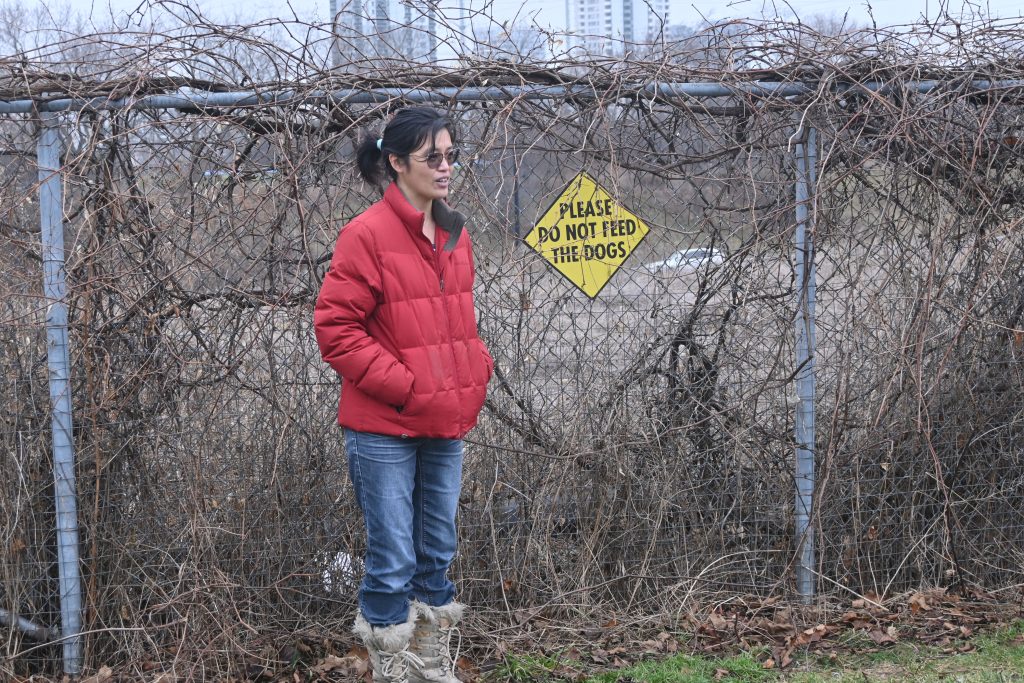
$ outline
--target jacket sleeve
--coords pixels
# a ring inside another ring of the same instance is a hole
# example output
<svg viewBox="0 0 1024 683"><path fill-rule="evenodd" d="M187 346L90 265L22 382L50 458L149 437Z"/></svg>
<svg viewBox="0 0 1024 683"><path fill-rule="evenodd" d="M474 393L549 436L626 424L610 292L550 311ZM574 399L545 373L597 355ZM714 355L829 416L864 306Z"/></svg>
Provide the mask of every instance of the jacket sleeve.
<svg viewBox="0 0 1024 683"><path fill-rule="evenodd" d="M380 264L370 231L358 228L358 224L350 223L341 233L314 309L314 328L322 358L345 380L372 398L393 406L403 406L412 392L413 375L396 357L367 332L367 323L373 314L382 291Z"/></svg>

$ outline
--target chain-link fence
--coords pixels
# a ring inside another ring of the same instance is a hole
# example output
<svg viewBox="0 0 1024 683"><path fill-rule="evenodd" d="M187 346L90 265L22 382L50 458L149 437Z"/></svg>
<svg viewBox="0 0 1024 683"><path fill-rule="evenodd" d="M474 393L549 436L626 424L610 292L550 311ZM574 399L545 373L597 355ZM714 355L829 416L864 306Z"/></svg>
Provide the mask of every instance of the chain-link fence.
<svg viewBox="0 0 1024 683"><path fill-rule="evenodd" d="M796 147L807 129L818 131L816 178L806 207L816 278L814 535L819 596L884 595L925 585L970 585L1015 595L1024 562L1024 429L1020 355L1024 349L1020 66L1006 57L1022 39L1018 27L982 24L935 27L927 37L862 31L830 36L788 23L722 26L637 59L522 64L490 57L443 69L381 61L372 75L315 70L308 60L244 31L167 36L150 44L64 43L89 69L57 71L40 62L7 60L0 74L4 102L95 98L58 115L71 364L70 371L86 667L113 662L188 678L255 675L280 656L280 636L343 640L354 611L363 535L335 422L338 380L319 358L312 331L312 307L340 226L380 196L354 173L353 146L415 92L445 95L465 156L454 180L452 202L472 217L480 330L498 364L480 425L468 438L454 578L475 624L524 629L538 617L574 626L605 610L642 619L681 619L732 595L795 597L795 436L797 357ZM60 620L52 440L36 151L41 115L11 113L1 122L3 169L0 257L0 449L0 627L8 673L58 669ZM652 230L594 300L578 291L520 239L572 178L586 171ZM195 94L250 88L258 94L246 105L204 105ZM254 54L275 65L283 80L239 79ZM731 94L700 98L661 87L665 83L713 83ZM178 95L173 108L147 108L145 96Z"/></svg>

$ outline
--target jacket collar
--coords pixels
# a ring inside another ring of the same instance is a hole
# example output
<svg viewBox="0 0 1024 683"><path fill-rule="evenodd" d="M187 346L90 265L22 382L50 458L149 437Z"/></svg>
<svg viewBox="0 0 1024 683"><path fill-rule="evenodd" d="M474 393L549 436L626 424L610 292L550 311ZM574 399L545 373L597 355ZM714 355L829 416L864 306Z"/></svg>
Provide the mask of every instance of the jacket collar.
<svg viewBox="0 0 1024 683"><path fill-rule="evenodd" d="M452 251L460 238L467 218L459 212L452 209L443 201L436 198L432 203L432 214L437 230L435 240L437 244L444 244L444 251ZM386 188L384 195L384 200L414 237L418 237L422 232L425 215L410 204L395 181Z"/></svg>
<svg viewBox="0 0 1024 683"><path fill-rule="evenodd" d="M421 234L425 215L410 204L398 186L396 182L392 182L385 190L383 200L394 212L409 231L415 236Z"/></svg>

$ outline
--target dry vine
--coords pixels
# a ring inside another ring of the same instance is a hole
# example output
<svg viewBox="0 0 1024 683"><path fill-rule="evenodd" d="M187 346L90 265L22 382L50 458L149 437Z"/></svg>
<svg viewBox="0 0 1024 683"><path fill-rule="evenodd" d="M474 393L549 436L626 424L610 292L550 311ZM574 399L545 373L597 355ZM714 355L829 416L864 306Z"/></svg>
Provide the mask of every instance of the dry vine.
<svg viewBox="0 0 1024 683"><path fill-rule="evenodd" d="M249 674L280 655L280 637L346 638L358 569L338 559L361 554L360 520L347 484L335 412L338 381L319 360L310 327L312 305L340 226L378 196L353 174L351 147L404 101L399 95L357 105L347 95L379 89L500 88L488 101L441 101L458 121L468 161L459 170L454 201L474 218L480 325L499 367L480 427L470 436L461 513L462 545L455 572L463 599L478 609L476 625L520 624L539 615L573 625L606 608L639 620L701 611L722 595L790 596L793 555L794 132L801 121L820 131L820 161L813 209L818 273L818 488L815 514L822 592L886 595L924 585L1017 587L1024 564L1024 321L1021 145L1024 26L982 21L828 33L790 22L731 23L617 58L597 56L538 60L486 43L457 63L434 66L372 53L377 36L345 44L331 69L326 28L289 23L223 27L189 14L187 26L63 37L0 61L0 99L21 100L93 99L93 105L63 113L66 232L88 665L118 662L192 678ZM50 627L58 623L49 420L34 147L38 117L11 113L0 122L3 169L0 207L0 436L0 608ZM518 240L570 179L585 169L653 227L651 233L597 300L579 294ZM187 91L234 92L290 95L262 106L104 109L103 102ZM38 646L14 629L2 631L9 672L55 668L60 648ZM657 97L649 85L707 81L736 87L734 96L704 99ZM719 249L723 262L654 273L642 266L693 246ZM751 80L804 84L805 94L785 97L741 88ZM563 96L528 97L529 86L567 86ZM928 95L907 84L938 79Z"/></svg>

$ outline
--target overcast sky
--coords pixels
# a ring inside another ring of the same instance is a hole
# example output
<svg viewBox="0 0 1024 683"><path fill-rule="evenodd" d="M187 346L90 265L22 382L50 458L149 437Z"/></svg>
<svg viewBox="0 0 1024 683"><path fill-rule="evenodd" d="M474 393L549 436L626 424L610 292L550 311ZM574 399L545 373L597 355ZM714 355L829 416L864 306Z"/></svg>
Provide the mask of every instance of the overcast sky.
<svg viewBox="0 0 1024 683"><path fill-rule="evenodd" d="M880 27L916 22L922 17L935 18L943 8L952 14L984 12L993 18L1013 18L1021 16L1022 0L853 0L732 0L670 0L670 22L694 25L705 19L715 21L731 18L748 18L798 15L803 18L847 14L857 24L870 24L872 15ZM261 19L290 16L289 5L302 21L324 21L328 18L330 0L250 0L241 4L236 0L181 0L181 4L197 6L210 18L220 17ZM501 20L513 20L557 28L565 25L565 0L490 0L493 10L490 14ZM92 14L99 21L111 14L123 14L140 6L145 7L156 0L63 0L81 14ZM471 0L475 7L482 7L485 0Z"/></svg>

